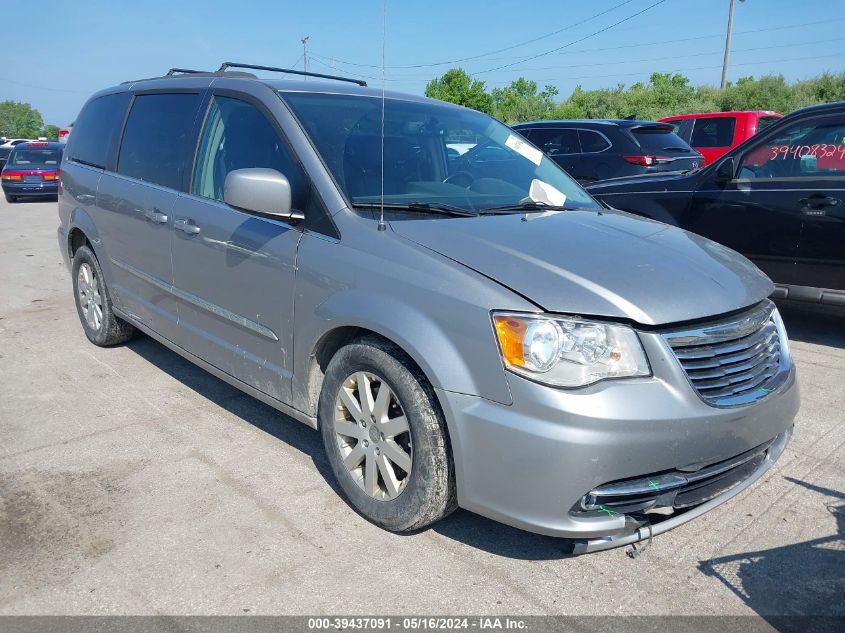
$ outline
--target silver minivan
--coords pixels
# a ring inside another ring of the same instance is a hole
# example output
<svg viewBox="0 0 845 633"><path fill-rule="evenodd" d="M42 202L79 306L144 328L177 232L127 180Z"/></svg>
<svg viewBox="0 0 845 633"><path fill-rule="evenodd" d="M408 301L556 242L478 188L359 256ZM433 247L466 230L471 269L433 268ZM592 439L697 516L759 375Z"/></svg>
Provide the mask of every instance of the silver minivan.
<svg viewBox="0 0 845 633"><path fill-rule="evenodd" d="M434 100L376 90L349 79L265 80L246 72L250 65L226 64L217 72L172 71L164 77L128 82L93 95L78 117L62 163L58 239L72 276L76 304L85 334L96 346L120 345L140 330L213 374L320 432L334 475L352 507L373 523L393 531L419 530L461 507L526 530L570 539L574 554L605 549L652 537L704 513L739 493L762 475L782 453L790 437L799 397L788 341L777 308L767 299L774 286L749 260L711 241L664 224L622 213L597 202L533 145L485 114Z"/></svg>

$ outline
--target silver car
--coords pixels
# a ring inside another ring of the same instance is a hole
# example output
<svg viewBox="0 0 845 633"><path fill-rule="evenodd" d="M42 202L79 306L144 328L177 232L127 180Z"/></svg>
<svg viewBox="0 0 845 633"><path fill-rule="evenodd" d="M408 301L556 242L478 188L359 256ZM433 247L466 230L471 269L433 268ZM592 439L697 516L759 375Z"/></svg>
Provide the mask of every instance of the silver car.
<svg viewBox="0 0 845 633"><path fill-rule="evenodd" d="M700 236L601 206L538 149L500 123L479 112L428 99L367 88L352 80L261 80L226 63L218 72L174 71L164 77L128 82L93 95L77 119L62 162L58 242L72 273L74 296L84 332L96 346L120 345L140 330L211 373L320 432L333 473L352 507L375 524L394 531L417 530L442 518L459 506L525 530L569 539L575 553L607 549L657 535L720 505L759 478L785 450L800 400L786 333L769 295L774 286L754 265L738 254ZM464 154L447 150L455 141L472 145Z"/></svg>

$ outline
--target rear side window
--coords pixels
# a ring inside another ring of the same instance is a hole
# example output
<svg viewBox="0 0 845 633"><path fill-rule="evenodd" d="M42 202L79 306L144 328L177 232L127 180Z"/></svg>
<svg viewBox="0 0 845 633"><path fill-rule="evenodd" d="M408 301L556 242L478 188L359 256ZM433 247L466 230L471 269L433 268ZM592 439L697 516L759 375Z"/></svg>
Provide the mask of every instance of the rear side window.
<svg viewBox="0 0 845 633"><path fill-rule="evenodd" d="M586 153L595 153L600 152L611 147L610 142L602 135L595 131L583 129L579 129L578 132L582 151Z"/></svg>
<svg viewBox="0 0 845 633"><path fill-rule="evenodd" d="M761 132L780 119L782 117L768 116L761 116L758 120L757 133Z"/></svg>
<svg viewBox="0 0 845 633"><path fill-rule="evenodd" d="M112 163L120 131L131 95L127 93L119 93L100 97L88 102L81 112L75 123L74 131L67 150L70 159L80 163L99 168L110 168Z"/></svg>
<svg viewBox="0 0 845 633"><path fill-rule="evenodd" d="M689 145L673 132L673 128L669 127L644 126L632 129L632 134L635 140L642 149L647 152L678 151L690 151Z"/></svg>
<svg viewBox="0 0 845 633"><path fill-rule="evenodd" d="M537 128L531 130L530 137L531 141L549 155L581 153L581 149L578 138L578 131L573 129Z"/></svg>
<svg viewBox="0 0 845 633"><path fill-rule="evenodd" d="M192 132L200 98L198 94L153 94L137 96L132 106L123 136L117 170L121 174L173 189L180 189L186 164L193 151ZM78 133L75 129L72 138Z"/></svg>
<svg viewBox="0 0 845 633"><path fill-rule="evenodd" d="M733 117L715 117L711 118L699 118L695 120L690 144L694 147L704 147L708 148L723 147L730 147L733 142L736 119Z"/></svg>

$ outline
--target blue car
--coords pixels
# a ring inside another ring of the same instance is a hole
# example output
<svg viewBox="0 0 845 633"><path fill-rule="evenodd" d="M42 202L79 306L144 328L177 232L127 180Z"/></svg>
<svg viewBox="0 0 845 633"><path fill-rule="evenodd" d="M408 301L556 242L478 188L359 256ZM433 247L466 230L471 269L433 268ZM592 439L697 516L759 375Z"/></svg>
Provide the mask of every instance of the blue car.
<svg viewBox="0 0 845 633"><path fill-rule="evenodd" d="M7 202L13 203L23 197L42 197L57 196L60 178L59 171L64 145L57 142L33 141L19 144L12 150L2 170L2 186Z"/></svg>

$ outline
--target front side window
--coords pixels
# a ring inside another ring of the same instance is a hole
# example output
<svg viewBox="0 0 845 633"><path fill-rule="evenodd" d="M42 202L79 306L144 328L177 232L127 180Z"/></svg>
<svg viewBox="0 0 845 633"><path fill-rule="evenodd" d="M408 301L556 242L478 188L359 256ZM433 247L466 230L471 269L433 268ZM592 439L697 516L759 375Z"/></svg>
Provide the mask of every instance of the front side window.
<svg viewBox="0 0 845 633"><path fill-rule="evenodd" d="M713 117L711 118L699 118L695 120L690 143L693 147L713 148L722 147L730 147L733 142L736 120L732 117Z"/></svg>
<svg viewBox="0 0 845 633"><path fill-rule="evenodd" d="M137 96L132 106L123 136L118 162L118 173L169 188L180 190L185 167L189 159L192 146L191 137L195 118L200 98L198 94L181 93L177 94L150 94Z"/></svg>
<svg viewBox="0 0 845 633"><path fill-rule="evenodd" d="M444 104L389 98L384 102L384 123L382 127L382 99L371 96L282 91L282 96L289 104L340 187L354 205L373 205L379 202L383 190L385 203L404 205L417 203L454 207L471 212L532 201L528 194L535 180L564 194L568 206L599 208L597 203L557 165L510 128L479 112ZM577 146L577 133L572 129L570 137ZM384 158L382 175L382 147Z"/></svg>
<svg viewBox="0 0 845 633"><path fill-rule="evenodd" d="M745 154L740 161L738 175L739 179L845 177L845 115L840 114L793 123L783 128L780 132Z"/></svg>
<svg viewBox="0 0 845 633"><path fill-rule="evenodd" d="M546 153L550 155L567 154L575 154L581 152L577 130L573 129L562 129L538 128L531 131L531 139L533 143L542 149Z"/></svg>
<svg viewBox="0 0 845 633"><path fill-rule="evenodd" d="M239 99L217 96L213 101L207 116L201 139L192 185L192 193L208 198L223 201L225 180L230 171L246 168L268 168L276 170L285 176L291 185L292 208L303 211L307 206L308 184L301 169L274 128L263 114L254 106Z"/></svg>

